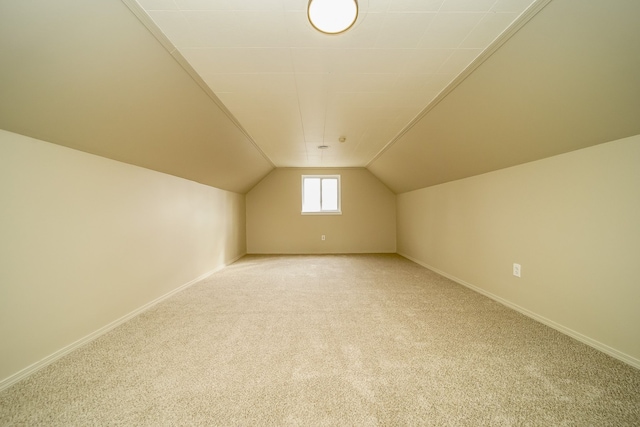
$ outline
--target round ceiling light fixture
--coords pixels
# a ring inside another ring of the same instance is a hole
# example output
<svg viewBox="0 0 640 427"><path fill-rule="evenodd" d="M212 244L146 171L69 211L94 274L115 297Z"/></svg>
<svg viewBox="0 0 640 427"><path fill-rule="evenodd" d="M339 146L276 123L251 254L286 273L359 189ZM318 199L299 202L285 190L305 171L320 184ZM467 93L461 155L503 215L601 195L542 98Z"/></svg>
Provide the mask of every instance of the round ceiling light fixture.
<svg viewBox="0 0 640 427"><path fill-rule="evenodd" d="M313 27L319 31L326 34L338 34L346 31L354 25L358 16L358 5L357 0L309 0L307 12L308 18Z"/></svg>

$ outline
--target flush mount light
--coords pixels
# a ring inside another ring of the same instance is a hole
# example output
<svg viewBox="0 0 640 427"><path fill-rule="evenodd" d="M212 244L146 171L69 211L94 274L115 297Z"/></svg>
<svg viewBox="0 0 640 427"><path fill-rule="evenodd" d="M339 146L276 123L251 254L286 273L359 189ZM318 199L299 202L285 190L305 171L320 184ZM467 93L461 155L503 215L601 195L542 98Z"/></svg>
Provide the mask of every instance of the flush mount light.
<svg viewBox="0 0 640 427"><path fill-rule="evenodd" d="M353 26L358 16L358 5L357 0L310 0L308 6L308 18L313 27L319 31L328 34L336 34L344 32Z"/></svg>

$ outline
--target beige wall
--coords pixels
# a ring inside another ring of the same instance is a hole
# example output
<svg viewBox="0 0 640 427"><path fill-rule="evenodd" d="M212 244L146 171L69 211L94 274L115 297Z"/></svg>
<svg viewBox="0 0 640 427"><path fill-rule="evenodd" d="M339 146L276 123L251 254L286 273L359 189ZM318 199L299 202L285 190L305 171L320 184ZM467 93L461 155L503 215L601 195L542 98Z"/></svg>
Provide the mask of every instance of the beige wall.
<svg viewBox="0 0 640 427"><path fill-rule="evenodd" d="M630 363L640 367L640 162L640 135L503 170L398 195L398 252L519 309L536 318ZM522 264L522 278L512 276L512 263Z"/></svg>
<svg viewBox="0 0 640 427"><path fill-rule="evenodd" d="M367 170L362 168L344 169L285 169L275 169L247 194L247 252L252 253L374 253L395 252L395 195ZM341 174L342 208L342 215L301 215L301 178L303 174ZM326 241L320 240L324 233Z"/></svg>
<svg viewBox="0 0 640 427"><path fill-rule="evenodd" d="M0 384L5 383L25 368L57 352L168 293L223 266L246 252L244 196L168 175L110 160L4 131L0 131L0 333Z"/></svg>

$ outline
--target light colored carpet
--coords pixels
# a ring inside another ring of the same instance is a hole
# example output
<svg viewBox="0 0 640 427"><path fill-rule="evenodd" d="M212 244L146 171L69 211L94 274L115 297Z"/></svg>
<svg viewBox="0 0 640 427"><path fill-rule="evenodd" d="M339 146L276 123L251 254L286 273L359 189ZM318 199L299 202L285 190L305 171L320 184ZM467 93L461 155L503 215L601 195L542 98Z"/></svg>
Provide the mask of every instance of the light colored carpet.
<svg viewBox="0 0 640 427"><path fill-rule="evenodd" d="M182 292L0 394L0 425L53 426L287 425L304 426L502 425L561 426L640 426L640 371L631 367L490 300L397 255L328 255L324 256L248 256L204 281Z"/></svg>

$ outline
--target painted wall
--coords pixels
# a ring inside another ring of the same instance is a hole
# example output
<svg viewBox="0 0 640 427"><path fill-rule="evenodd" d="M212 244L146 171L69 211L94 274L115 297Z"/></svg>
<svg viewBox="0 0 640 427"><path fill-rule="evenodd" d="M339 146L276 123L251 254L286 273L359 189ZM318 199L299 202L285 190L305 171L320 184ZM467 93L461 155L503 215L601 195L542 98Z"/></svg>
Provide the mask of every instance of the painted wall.
<svg viewBox="0 0 640 427"><path fill-rule="evenodd" d="M395 227L396 219L395 194L364 168L342 169L308 169L280 168L273 171L249 192L246 197L247 211L247 252L252 253L382 253L395 252ZM342 215L301 215L301 178L302 174L341 174L342 208ZM324 233L326 241L320 240Z"/></svg>
<svg viewBox="0 0 640 427"><path fill-rule="evenodd" d="M22 370L159 298L231 262L246 252L244 196L4 131L0 131L0 344L0 381L13 379Z"/></svg>
<svg viewBox="0 0 640 427"><path fill-rule="evenodd" d="M579 339L640 367L640 173L640 135L494 172L398 195L398 252L418 262L495 298ZM522 278L512 276L512 263L522 264Z"/></svg>

